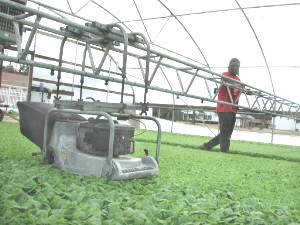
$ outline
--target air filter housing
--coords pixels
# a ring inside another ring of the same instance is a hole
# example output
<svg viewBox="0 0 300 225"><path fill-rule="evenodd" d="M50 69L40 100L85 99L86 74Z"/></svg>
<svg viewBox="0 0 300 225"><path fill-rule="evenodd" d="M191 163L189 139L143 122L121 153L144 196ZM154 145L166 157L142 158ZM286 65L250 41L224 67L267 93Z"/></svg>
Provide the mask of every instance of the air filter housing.
<svg viewBox="0 0 300 225"><path fill-rule="evenodd" d="M81 122L78 129L77 140L77 148L81 151L90 154L98 156L108 156L109 144L110 126L108 120L104 120L100 119L101 120L97 120L86 122ZM120 124L114 123L115 129L114 137L113 156L115 157L121 155L130 154L134 152L134 139L133 141L134 133L134 127L129 125L124 124Z"/></svg>
<svg viewBox="0 0 300 225"><path fill-rule="evenodd" d="M1 17L0 18L0 44L5 45L3 46L11 45L15 45L16 43L16 36L14 27L13 22ZM0 12L6 14L13 16L20 15L24 13L24 11L1 4L0 5ZM11 0L11 2L15 2L19 4L25 5L27 4L27 0ZM20 36L22 36L22 32L23 26L22 24L19 24L19 28Z"/></svg>

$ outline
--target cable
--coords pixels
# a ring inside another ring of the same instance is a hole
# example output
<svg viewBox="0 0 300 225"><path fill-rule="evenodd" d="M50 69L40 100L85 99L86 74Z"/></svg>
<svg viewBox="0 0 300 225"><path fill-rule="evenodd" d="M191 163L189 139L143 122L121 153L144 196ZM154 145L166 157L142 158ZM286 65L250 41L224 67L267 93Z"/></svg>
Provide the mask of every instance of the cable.
<svg viewBox="0 0 300 225"><path fill-rule="evenodd" d="M266 64L270 79L272 87L273 93L275 96L275 91L272 78L271 73L269 68L268 63L266 58L262 47L260 42L254 29L249 19L243 9L240 5L238 1L239 0L235 0L240 9L245 17L249 25L250 26L257 41L263 56L264 60Z"/></svg>
<svg viewBox="0 0 300 225"><path fill-rule="evenodd" d="M132 32L132 30L127 26L125 25L127 24L124 24L121 20L108 10L99 4L97 3L93 0L91 1L96 5L101 8L113 17L120 23L126 27L130 32Z"/></svg>
<svg viewBox="0 0 300 225"><path fill-rule="evenodd" d="M179 23L189 36L193 42L196 46L199 51L204 59L206 63L206 65L209 69L210 68L208 62L205 57L203 53L197 43L193 37L189 32L185 26L183 24L177 17L166 5L161 2L161 0L158 0L161 4L162 5L166 8L177 21Z"/></svg>
<svg viewBox="0 0 300 225"><path fill-rule="evenodd" d="M135 1L136 0L133 0L134 4L136 8L140 18L142 22L146 32L151 43L151 39L146 26L144 22L138 7Z"/></svg>
<svg viewBox="0 0 300 225"><path fill-rule="evenodd" d="M226 12L231 11L236 11L241 9L239 8L231 8L227 9L213 10L208 11L198 12L189 13L177 14L175 15L174 13L174 16L179 17L195 15L207 14L212 13ZM266 5L258 6L244 7L243 9L247 10L248 9L268 8L274 7L278 7L291 6L300 5L300 3L287 3L289 4L284 4ZM151 20L164 19L170 17L168 16L158 16L156 17L145 18L142 20ZM134 19L136 20L132 20L122 21L121 23L139 22L141 20L137 19Z"/></svg>
<svg viewBox="0 0 300 225"><path fill-rule="evenodd" d="M215 137L217 135L209 128L211 127L207 127L209 126L205 123L204 118L204 116L202 120L203 123ZM193 111L195 110L190 106L180 97L178 97L184 104L188 106L188 108L189 108Z"/></svg>
<svg viewBox="0 0 300 225"><path fill-rule="evenodd" d="M136 119L131 119L137 121L143 124L144 125L144 129L143 132L142 132L138 134L134 135L134 137L141 135L145 133L147 129L146 130L146 126L144 122L140 120Z"/></svg>
<svg viewBox="0 0 300 225"><path fill-rule="evenodd" d="M72 14L76 14L75 15L83 9L91 0L87 1L84 5L77 10L77 12L73 12L72 8L69 2L69 0L66 0L70 10Z"/></svg>
<svg viewBox="0 0 300 225"><path fill-rule="evenodd" d="M154 40L150 43L154 45L154 43L157 38L160 34L168 22L171 17L172 16L169 16L164 24L154 39Z"/></svg>

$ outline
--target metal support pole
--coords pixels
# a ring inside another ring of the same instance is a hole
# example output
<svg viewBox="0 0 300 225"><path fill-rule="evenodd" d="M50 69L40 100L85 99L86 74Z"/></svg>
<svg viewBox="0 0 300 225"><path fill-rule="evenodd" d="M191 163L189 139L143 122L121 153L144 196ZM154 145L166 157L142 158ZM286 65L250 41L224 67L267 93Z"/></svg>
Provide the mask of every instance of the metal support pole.
<svg viewBox="0 0 300 225"><path fill-rule="evenodd" d="M0 63L0 87L1 89L2 81L2 73L3 61L1 58ZM4 54L4 46L2 45L0 45L0 50L1 54Z"/></svg>
<svg viewBox="0 0 300 225"><path fill-rule="evenodd" d="M57 83L57 90L55 99L60 99L59 95L58 97L59 93L59 89L61 77L61 74L62 70L61 72L62 63L63 51L65 43L67 39L67 37L65 36L62 41L60 48L59 59L59 66L57 78L58 82Z"/></svg>
<svg viewBox="0 0 300 225"><path fill-rule="evenodd" d="M33 70L34 66L32 65L29 66L28 77L27 93L26 101L30 101L29 102L31 101L31 92L32 86L33 74ZM34 61L34 58L35 52L31 52L30 55L31 53L31 60Z"/></svg>
<svg viewBox="0 0 300 225"><path fill-rule="evenodd" d="M273 116L272 119L272 129L271 140L271 144L273 144L274 135L275 123L275 118L277 117Z"/></svg>

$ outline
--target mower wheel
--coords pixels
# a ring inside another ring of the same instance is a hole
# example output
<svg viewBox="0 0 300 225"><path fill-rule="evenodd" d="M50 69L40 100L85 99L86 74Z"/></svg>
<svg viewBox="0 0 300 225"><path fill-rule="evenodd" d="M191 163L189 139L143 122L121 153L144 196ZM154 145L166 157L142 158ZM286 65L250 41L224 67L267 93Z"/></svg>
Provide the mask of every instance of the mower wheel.
<svg viewBox="0 0 300 225"><path fill-rule="evenodd" d="M44 159L47 164L53 164L54 162L54 152L52 148L48 148L47 150L45 159Z"/></svg>

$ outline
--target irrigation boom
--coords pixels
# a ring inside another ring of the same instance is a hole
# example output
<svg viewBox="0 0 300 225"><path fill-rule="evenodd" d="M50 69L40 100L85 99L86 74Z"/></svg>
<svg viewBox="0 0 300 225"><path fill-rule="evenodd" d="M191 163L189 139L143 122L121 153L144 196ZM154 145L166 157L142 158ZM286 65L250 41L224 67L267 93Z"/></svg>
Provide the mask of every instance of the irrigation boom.
<svg viewBox="0 0 300 225"><path fill-rule="evenodd" d="M147 108L147 96L148 90L153 90L161 92L173 94L178 97L182 96L199 100L217 103L217 96L221 85L231 88L235 88L241 90L240 102L237 104L233 102L228 103L222 102L224 104L235 106L250 112L255 112L264 113L274 116L280 116L298 119L300 118L300 106L299 104L241 82L231 80L227 78L224 80L222 75L214 72L200 65L196 65L160 52L151 49L151 45L147 39L143 34L136 32L128 32L119 24L102 24L98 22L87 22L83 24L76 23L66 18L68 15L62 17L63 11L54 8L49 6L54 14L47 13L7 0L0 0L0 4L19 10L22 14L13 16L4 13L0 13L0 17L13 22L16 38L17 54L14 56L0 55L1 60L9 61L47 69L57 72L57 99L60 86L61 73L66 73L75 74L81 76L81 86L84 82L84 77L88 77L103 80L107 82L114 82L122 84L121 99L121 103L123 102L124 86L127 85L144 89L144 97L142 107L145 111ZM44 32L55 38L59 37L62 41L59 51L58 64L51 64L27 59L34 37L39 32ZM82 69L80 70L64 67L63 62L63 55L65 44L67 40L72 40L84 46ZM103 71L108 71L105 67L105 63L113 54L117 54L121 55L122 63L119 76L115 77L109 76ZM127 63L130 59L138 62L142 78L140 82L130 81L127 75ZM152 84L153 80L160 75L158 71L162 71L166 78L172 80L177 79L178 83L178 87L163 87ZM21 24L31 31L24 48L21 47L21 40L19 28ZM61 24L60 29L41 24L46 19ZM200 82L206 86L196 94L191 91L195 84ZM100 63L96 65L96 60L93 56L93 52L98 51L101 55ZM91 69L87 69L85 65L86 61L91 65ZM184 84L183 79L190 81ZM82 101L82 89L80 98Z"/></svg>

